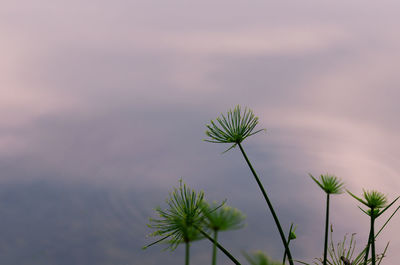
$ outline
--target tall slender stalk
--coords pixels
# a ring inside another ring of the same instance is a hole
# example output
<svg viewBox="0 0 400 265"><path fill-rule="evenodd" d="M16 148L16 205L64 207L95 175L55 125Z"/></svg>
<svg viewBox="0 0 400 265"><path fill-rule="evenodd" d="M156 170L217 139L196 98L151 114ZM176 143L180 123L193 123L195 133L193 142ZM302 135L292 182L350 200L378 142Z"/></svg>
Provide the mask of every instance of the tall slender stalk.
<svg viewBox="0 0 400 265"><path fill-rule="evenodd" d="M250 169L259 187L268 206L270 210L277 227L283 244L285 248L285 250L287 254L290 265L293 265L293 262L291 253L282 228L278 218L273 207L261 182L251 163L248 158L241 144L241 143L236 144L238 145Z"/></svg>
<svg viewBox="0 0 400 265"><path fill-rule="evenodd" d="M216 260L217 248L216 241L217 243L218 232L216 229L214 232L214 239L213 237L214 241L213 246L212 261L212 265L216 265Z"/></svg>
<svg viewBox="0 0 400 265"><path fill-rule="evenodd" d="M371 242L371 237L372 237L374 236L370 233L372 233L372 229L370 229L367 245L365 251L364 261L364 265L368 265L367 264L369 253ZM371 225L372 227L372 223L371 221Z"/></svg>
<svg viewBox="0 0 400 265"><path fill-rule="evenodd" d="M371 249L372 265L374 265L376 264L375 253L375 244L374 227L375 218L374 214L374 210L375 209L371 208L371 237L370 239Z"/></svg>
<svg viewBox="0 0 400 265"><path fill-rule="evenodd" d="M189 265L189 258L190 254L189 250L190 246L190 242L188 241L186 242L185 243L185 265Z"/></svg>
<svg viewBox="0 0 400 265"><path fill-rule="evenodd" d="M327 263L327 253L328 241L328 237L329 219L329 203L330 195L331 194L327 193L326 211L326 215L325 230L325 235L324 250L324 254L323 265L326 265Z"/></svg>
<svg viewBox="0 0 400 265"><path fill-rule="evenodd" d="M258 123L258 119L250 109L245 108L242 113L240 106L236 106L233 111L229 110L226 116L222 114L220 117L216 118L216 122L211 120L209 124L206 125L207 129L206 134L209 138L204 140L213 143L229 143L233 145L224 152L226 152L238 145L246 161L250 168L257 183L272 214L284 246L287 253L290 265L293 265L292 257L281 226L277 216L264 188L259 179L247 156L242 147L241 142L248 137L256 134L262 131L266 131L263 129L254 131L254 130Z"/></svg>
<svg viewBox="0 0 400 265"><path fill-rule="evenodd" d="M325 192L327 196L326 203L326 212L325 229L324 248L323 259L322 261L323 265L327 265L328 240L329 219L330 205L330 195L333 194L340 194L342 193L342 189L344 184L334 175L327 174L323 175L320 175L319 180L314 177L313 175L309 174L309 175L318 186Z"/></svg>

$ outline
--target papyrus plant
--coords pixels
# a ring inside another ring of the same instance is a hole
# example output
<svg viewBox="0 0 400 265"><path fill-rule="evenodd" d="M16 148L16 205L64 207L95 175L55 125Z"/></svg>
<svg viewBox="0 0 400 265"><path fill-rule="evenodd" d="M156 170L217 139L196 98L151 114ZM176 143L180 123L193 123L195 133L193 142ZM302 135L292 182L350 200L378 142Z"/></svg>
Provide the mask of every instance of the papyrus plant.
<svg viewBox="0 0 400 265"><path fill-rule="evenodd" d="M347 233L342 240L335 244L332 236L333 230L331 225L330 234L330 238L328 248L328 254L327 265L362 265L364 262L365 248L356 256L355 249L356 251L356 246L355 233L351 234L349 241ZM388 243L385 248L383 253L376 256L376 260L379 265L385 256L389 243ZM324 261L323 258L316 258L313 264L316 265L322 265ZM311 264L301 261L296 262L307 265ZM367 263L368 265L372 263L372 259L368 259Z"/></svg>
<svg viewBox="0 0 400 265"><path fill-rule="evenodd" d="M328 238L329 218L330 195L335 194L339 194L343 192L343 187L344 185L336 176L327 174L323 175L320 175L319 179L317 179L313 176L310 173L309 175L314 181L326 194L326 212L325 231L324 246L323 261L323 265L327 265Z"/></svg>
<svg viewBox="0 0 400 265"><path fill-rule="evenodd" d="M234 227L240 227L242 219L240 215L230 211L225 211L223 205L204 206L204 196L202 192L196 193L181 182L179 188L175 188L167 200L168 208L164 210L160 208L155 209L160 219L150 219L149 227L155 230L150 236L162 237L146 247L162 242L167 243L169 249L173 250L181 243L185 243L185 264L189 265L189 252L190 242L203 238L210 240L213 244L212 265L216 264L216 248L220 249L234 264L241 265L217 240L219 231ZM324 257L316 259L313 264L321 265L359 265L380 264L386 252L387 246L382 254L375 255L375 239L386 226L400 207L399 205L376 234L374 226L375 220L397 201L398 197L391 203L387 205L386 196L376 191L364 191L363 200L348 191L350 195L366 206L368 210L360 209L370 217L371 223L367 246L353 259L354 250L353 235L350 241L350 246L347 250L344 246L346 238L335 247L331 236L331 246L327 248L327 228L329 224L329 205L330 195L341 193L344 184L334 176L322 175L318 179L310 176L327 195L326 219L325 226ZM204 141L216 143L227 143L232 144L225 152L238 146L258 185L272 215L284 246L285 253L282 263L273 261L260 251L252 255L244 254L250 265L271 265L284 264L287 255L290 265L294 263L289 247L289 242L297 237L292 224L286 239L278 218L267 194L259 178L242 146L242 142L247 138L263 130L256 130L258 119L251 110L245 108L243 112L238 105L232 110L228 111L227 115L222 115L208 124L206 133L209 138ZM371 259L367 256L371 247ZM212 235L208 235L208 231L213 231ZM308 264L304 262L296 261L303 264Z"/></svg>
<svg viewBox="0 0 400 265"><path fill-rule="evenodd" d="M161 238L143 248L145 249L160 242L168 243L166 249L175 250L179 244L184 243L185 245L185 265L189 265L190 253L190 242L204 238L208 239L225 254L237 265L241 265L230 253L215 240L208 235L203 229L207 223L205 221L207 216L218 210L222 205L211 207L205 207L204 194L202 191L198 193L190 188L180 180L179 188L174 188L170 194L166 201L168 207L164 210L159 207L155 209L160 219L150 218L149 221L148 227L154 230L156 230L148 236L161 237Z"/></svg>
<svg viewBox="0 0 400 265"><path fill-rule="evenodd" d="M367 243L364 260L364 265L366 265L368 260L369 251L371 247L371 253L372 265L376 264L375 238L375 233L374 228L375 224L375 220L380 216L391 206L397 201L399 197L398 197L393 201L387 205L387 197L382 193L374 190L370 191L363 190L363 198L358 197L349 191L347 191L351 196L369 208L365 210L359 207L364 213L370 217L370 230Z"/></svg>
<svg viewBox="0 0 400 265"><path fill-rule="evenodd" d="M254 130L258 123L258 117L255 116L252 110L245 108L243 112L240 107L236 106L233 110L229 110L226 116L222 114L217 118L215 122L213 121L206 125L207 129L206 134L209 138L204 140L213 143L226 143L233 144L225 152L237 146L238 146L253 175L273 217L289 260L290 265L293 265L292 256L285 237L282 227L270 200L258 176L246 154L243 148L242 143L244 139L266 129Z"/></svg>
<svg viewBox="0 0 400 265"><path fill-rule="evenodd" d="M184 243L185 245L185 265L189 265L190 249L190 242L203 238L201 234L195 226L196 225L201 225L203 217L203 212L202 208L204 195L202 191L198 193L188 187L180 181L179 188L174 188L170 194L166 201L168 208L164 209L164 210L159 207L155 209L160 219L149 218L149 222L148 227L155 230L150 236L159 237L162 238L144 247L146 248L160 242L164 242L168 244L167 249L174 250L179 244Z"/></svg>

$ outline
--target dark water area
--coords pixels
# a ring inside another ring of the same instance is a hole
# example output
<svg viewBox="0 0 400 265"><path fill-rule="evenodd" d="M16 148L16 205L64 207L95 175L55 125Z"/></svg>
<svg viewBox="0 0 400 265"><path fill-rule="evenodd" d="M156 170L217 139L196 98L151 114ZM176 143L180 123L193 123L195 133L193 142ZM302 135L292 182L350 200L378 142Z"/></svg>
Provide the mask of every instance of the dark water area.
<svg viewBox="0 0 400 265"><path fill-rule="evenodd" d="M49 181L35 181L28 183L13 183L3 184L0 188L0 235L0 264L7 264L138 264L133 261L138 258L136 251L142 247L143 239L138 239L145 227L143 213L131 210L138 201L137 194L128 192L123 194L105 189L98 189L87 186L56 183Z"/></svg>

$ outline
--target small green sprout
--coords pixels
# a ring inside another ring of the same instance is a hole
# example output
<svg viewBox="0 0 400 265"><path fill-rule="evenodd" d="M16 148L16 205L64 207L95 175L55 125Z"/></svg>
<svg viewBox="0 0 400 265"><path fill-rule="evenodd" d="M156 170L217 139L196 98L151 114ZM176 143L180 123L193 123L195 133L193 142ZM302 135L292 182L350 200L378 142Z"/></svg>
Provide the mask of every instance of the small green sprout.
<svg viewBox="0 0 400 265"><path fill-rule="evenodd" d="M295 231L297 227L296 225L291 232L290 230L289 238L288 238L290 241L296 239L297 237L295 233Z"/></svg>
<svg viewBox="0 0 400 265"><path fill-rule="evenodd" d="M231 110L228 111L227 116L221 114L221 117L216 118L216 122L211 120L209 124L206 125L207 128L206 135L212 139L205 139L205 141L215 143L234 143L231 147L224 152L226 152L233 148L238 144L248 137L266 129L261 129L254 132L253 131L258 123L258 117L255 116L252 110L246 108L242 114L240 106L236 106L233 111Z"/></svg>

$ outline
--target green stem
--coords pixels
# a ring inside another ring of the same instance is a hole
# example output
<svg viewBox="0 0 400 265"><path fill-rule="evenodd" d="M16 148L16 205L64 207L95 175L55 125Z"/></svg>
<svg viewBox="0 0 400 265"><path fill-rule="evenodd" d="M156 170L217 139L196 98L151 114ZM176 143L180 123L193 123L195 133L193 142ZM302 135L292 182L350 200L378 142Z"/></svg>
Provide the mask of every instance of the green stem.
<svg viewBox="0 0 400 265"><path fill-rule="evenodd" d="M364 261L364 265L367 265L368 258L370 245L369 243L370 241L368 238L368 243L366 248L365 251Z"/></svg>
<svg viewBox="0 0 400 265"><path fill-rule="evenodd" d="M374 238L375 240L378 236L383 230L390 221L392 218L400 208L400 207L399 205L396 209L387 220L384 224L374 236ZM366 252L367 248L366 246L361 253L357 256L355 260L361 259L359 258ZM379 263L377 264L381 264L380 263L382 259L381 259Z"/></svg>
<svg viewBox="0 0 400 265"><path fill-rule="evenodd" d="M185 243L185 265L189 265L189 258L190 252L189 254L190 243L191 242L187 241Z"/></svg>
<svg viewBox="0 0 400 265"><path fill-rule="evenodd" d="M216 265L216 259L217 249L217 245L215 243L217 242L217 238L218 230L214 230L214 241L213 246L212 261L212 265Z"/></svg>
<svg viewBox="0 0 400 265"><path fill-rule="evenodd" d="M375 218L373 209L371 209L371 236L370 240L372 257L372 265L374 265L376 264L375 245L374 226L374 224Z"/></svg>
<svg viewBox="0 0 400 265"><path fill-rule="evenodd" d="M250 169L260 189L269 208L272 214L277 227L282 241L286 251L290 265L294 265L293 262L291 253L286 240L281 226L278 218L270 201L267 195L263 186L258 177L243 148L239 142L238 145Z"/></svg>
<svg viewBox="0 0 400 265"><path fill-rule="evenodd" d="M282 265L283 264L285 264L287 253L285 249ZM288 238L287 245L288 243L288 247L290 243L290 238Z"/></svg>
<svg viewBox="0 0 400 265"><path fill-rule="evenodd" d="M291 234L293 226L293 222L290 227L287 241L288 247L289 245L291 240L290 237L291 239ZM283 259L282 264L285 264L287 254L286 252L286 248L285 250Z"/></svg>
<svg viewBox="0 0 400 265"><path fill-rule="evenodd" d="M324 254L323 265L326 265L327 263L327 252L328 240L328 236L329 218L329 205L330 195L331 194L327 193L326 211L326 216L325 229L325 233L324 250Z"/></svg>
<svg viewBox="0 0 400 265"><path fill-rule="evenodd" d="M396 213L400 208L400 206L397 207L397 208L388 219L380 229L376 235L375 234L375 238L377 237L389 222L391 219Z"/></svg>
<svg viewBox="0 0 400 265"><path fill-rule="evenodd" d="M151 243L151 244L148 245L143 247L142 249L147 249L149 247L162 241L169 237L171 235L168 235L156 241Z"/></svg>
<svg viewBox="0 0 400 265"><path fill-rule="evenodd" d="M371 241L371 237L372 238L374 237L372 233L372 229L370 229L369 237L368 238L368 242L365 250L364 265L367 265L368 258ZM371 228L372 226L372 219L371 220ZM372 216L370 217L372 218Z"/></svg>
<svg viewBox="0 0 400 265"><path fill-rule="evenodd" d="M241 265L229 252L216 241L212 238L206 233L197 226L195 224L194 227L204 236L216 245L230 260L237 265Z"/></svg>

